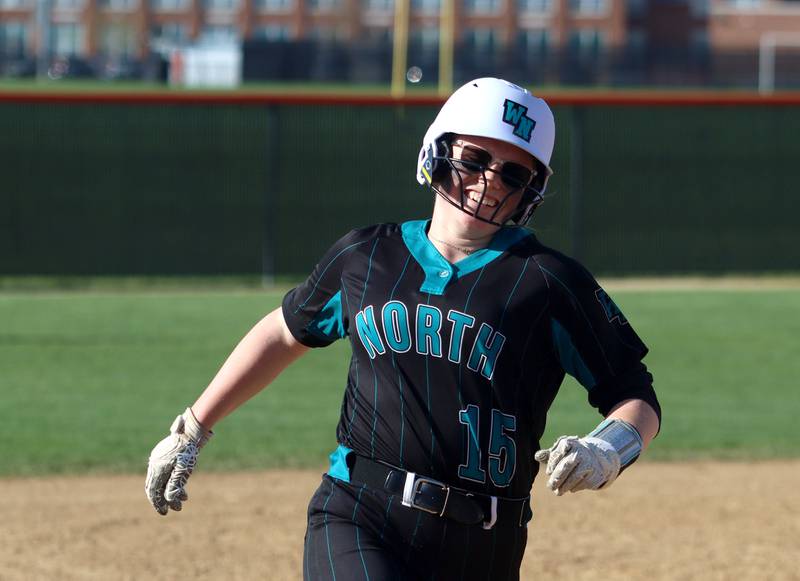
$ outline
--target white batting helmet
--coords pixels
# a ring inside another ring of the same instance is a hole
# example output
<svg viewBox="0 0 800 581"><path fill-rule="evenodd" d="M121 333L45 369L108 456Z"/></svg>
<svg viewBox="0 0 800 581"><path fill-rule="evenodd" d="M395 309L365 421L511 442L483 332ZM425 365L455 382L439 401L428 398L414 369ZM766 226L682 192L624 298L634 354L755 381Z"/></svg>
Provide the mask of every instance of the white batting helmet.
<svg viewBox="0 0 800 581"><path fill-rule="evenodd" d="M454 92L442 107L434 121L425 134L417 165L417 181L421 184L427 184L438 194L471 215L479 216L465 208L463 186L460 205L438 188L436 184L452 172L460 180L460 174L452 163L450 155L450 140L454 134L478 136L496 139L518 147L531 155L540 164L530 182L524 185L523 198L509 220L519 225L527 223L536 207L540 204L549 178L552 174L550 163L555 137L555 124L552 112L544 100L536 97L525 89L507 81L494 78L481 78L469 82Z"/></svg>

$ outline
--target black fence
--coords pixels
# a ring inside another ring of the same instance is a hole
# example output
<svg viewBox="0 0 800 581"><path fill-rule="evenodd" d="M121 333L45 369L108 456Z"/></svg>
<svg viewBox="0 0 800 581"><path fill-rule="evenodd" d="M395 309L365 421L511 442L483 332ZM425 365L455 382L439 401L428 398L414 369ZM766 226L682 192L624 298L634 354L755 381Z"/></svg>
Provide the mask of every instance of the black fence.
<svg viewBox="0 0 800 581"><path fill-rule="evenodd" d="M304 275L333 241L351 228L381 221L401 221L428 216L433 195L414 181L416 158L424 132L437 111L436 103L334 102L303 104L292 100L236 103L186 100L107 102L96 100L63 102L54 97L52 101L3 100L0 108L0 275L182 275L231 274ZM599 275L800 271L800 233L796 187L797 161L800 155L800 101L790 104L658 104L630 106L599 98L596 104L570 104L553 98L558 130L549 195L530 225L544 241L578 257Z"/></svg>

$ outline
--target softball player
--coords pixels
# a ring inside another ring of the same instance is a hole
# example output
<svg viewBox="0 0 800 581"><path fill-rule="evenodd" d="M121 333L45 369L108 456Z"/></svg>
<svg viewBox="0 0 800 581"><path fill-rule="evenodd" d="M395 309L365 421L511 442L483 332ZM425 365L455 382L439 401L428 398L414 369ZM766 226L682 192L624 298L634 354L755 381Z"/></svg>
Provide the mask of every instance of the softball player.
<svg viewBox="0 0 800 581"><path fill-rule="evenodd" d="M504 80L485 78L467 83L450 97L425 135L418 162L417 179L436 193L432 218L400 224L382 224L351 231L332 246L305 282L286 294L281 308L263 318L240 343L201 397L174 422L169 434L151 453L146 492L159 514L181 509L186 483L213 425L273 380L284 368L308 350L348 337L353 350L330 469L309 504L303 567L305 579L517 579L531 516L530 491L541 462L545 467L549 488L558 494L607 486L635 459L660 428L660 409L643 358L648 351L614 302L579 263L541 244L525 226L541 201L548 181L556 126L548 105L525 90ZM539 450L547 412L567 372L585 386L589 401L606 418L586 436L560 437L552 447Z"/></svg>

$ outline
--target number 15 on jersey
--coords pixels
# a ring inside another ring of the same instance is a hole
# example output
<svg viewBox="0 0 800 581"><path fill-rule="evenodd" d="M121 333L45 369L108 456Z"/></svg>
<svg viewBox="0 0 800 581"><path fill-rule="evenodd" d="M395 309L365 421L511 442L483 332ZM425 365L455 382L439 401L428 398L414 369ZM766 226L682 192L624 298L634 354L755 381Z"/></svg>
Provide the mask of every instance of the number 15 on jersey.
<svg viewBox="0 0 800 581"><path fill-rule="evenodd" d="M514 440L509 434L516 430L516 417L502 412L496 409L492 409L488 455L488 467L490 479L496 487L507 487L514 475L516 460L516 446ZM481 467L480 430L480 411L477 405L471 404L459 412L459 422L465 426L465 456L465 462L459 466L458 474L461 478L484 484L486 480L486 471Z"/></svg>

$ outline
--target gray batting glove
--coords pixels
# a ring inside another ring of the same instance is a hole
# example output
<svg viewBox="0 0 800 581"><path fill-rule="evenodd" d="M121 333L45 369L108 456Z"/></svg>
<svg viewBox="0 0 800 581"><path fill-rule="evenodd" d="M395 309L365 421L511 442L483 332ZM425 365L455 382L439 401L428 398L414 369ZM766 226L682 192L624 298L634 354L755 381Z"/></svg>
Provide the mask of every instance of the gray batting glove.
<svg viewBox="0 0 800 581"><path fill-rule="evenodd" d="M156 445L150 454L145 487L146 495L159 514L166 515L170 509L180 512L183 502L189 498L185 488L188 479L194 469L199 451L213 434L199 423L189 407L185 412L177 417L170 428L170 434Z"/></svg>
<svg viewBox="0 0 800 581"><path fill-rule="evenodd" d="M567 492L575 492L588 489L597 489L611 484L619 474L621 465L620 455L609 442L592 436L579 437L575 436L561 436L551 448L537 451L534 456L535 460L546 465L546 473L549 477L547 487L559 496Z"/></svg>

